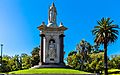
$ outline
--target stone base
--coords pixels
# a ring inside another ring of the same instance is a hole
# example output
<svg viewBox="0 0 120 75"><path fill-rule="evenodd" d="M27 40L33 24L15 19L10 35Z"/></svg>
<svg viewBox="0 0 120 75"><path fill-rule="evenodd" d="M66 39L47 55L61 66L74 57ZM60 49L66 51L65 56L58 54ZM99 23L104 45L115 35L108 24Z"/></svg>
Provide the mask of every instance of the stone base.
<svg viewBox="0 0 120 75"><path fill-rule="evenodd" d="M33 67L30 68L65 68L67 67L63 64L39 64L41 65L37 65Z"/></svg>

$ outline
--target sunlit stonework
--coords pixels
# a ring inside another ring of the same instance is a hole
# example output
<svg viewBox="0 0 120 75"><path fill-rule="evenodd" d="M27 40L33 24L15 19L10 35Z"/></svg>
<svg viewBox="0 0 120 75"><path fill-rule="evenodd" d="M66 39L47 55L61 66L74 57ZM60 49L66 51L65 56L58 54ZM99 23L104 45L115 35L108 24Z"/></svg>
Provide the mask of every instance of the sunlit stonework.
<svg viewBox="0 0 120 75"><path fill-rule="evenodd" d="M39 67L65 67L64 62L64 38L65 34L64 36L64 31L68 29L65 27L64 26L62 22L61 22L59 26L58 26L56 21L58 20L56 20L57 16L57 11L55 6L54 3L53 3L49 9L48 14L48 22L47 26L43 21L42 23L38 28L40 31L41 40L40 53L39 52L40 56L40 60Z"/></svg>

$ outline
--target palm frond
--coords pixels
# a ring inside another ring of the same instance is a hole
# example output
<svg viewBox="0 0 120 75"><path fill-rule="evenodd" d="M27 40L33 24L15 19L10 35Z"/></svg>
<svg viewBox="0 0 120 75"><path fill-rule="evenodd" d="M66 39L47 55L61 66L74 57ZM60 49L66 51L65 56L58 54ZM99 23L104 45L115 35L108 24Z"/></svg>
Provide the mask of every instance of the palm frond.
<svg viewBox="0 0 120 75"><path fill-rule="evenodd" d="M104 16L101 20L97 21L97 23L98 25L94 27L93 31L92 29L92 34L96 36L95 37L94 42L98 44L104 44L105 43L105 39L107 39L107 44L112 43L116 40L117 40L119 34L118 29L120 29L118 25L114 24L111 23L113 23L113 19L111 22L110 18L104 18Z"/></svg>

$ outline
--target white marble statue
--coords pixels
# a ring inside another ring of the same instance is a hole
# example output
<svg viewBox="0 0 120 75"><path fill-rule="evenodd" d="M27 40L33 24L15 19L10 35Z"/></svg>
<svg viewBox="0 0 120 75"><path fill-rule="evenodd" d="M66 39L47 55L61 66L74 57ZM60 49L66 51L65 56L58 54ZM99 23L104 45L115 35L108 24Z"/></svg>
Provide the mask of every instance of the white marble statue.
<svg viewBox="0 0 120 75"><path fill-rule="evenodd" d="M50 11L50 21L54 21L54 12L52 11Z"/></svg>

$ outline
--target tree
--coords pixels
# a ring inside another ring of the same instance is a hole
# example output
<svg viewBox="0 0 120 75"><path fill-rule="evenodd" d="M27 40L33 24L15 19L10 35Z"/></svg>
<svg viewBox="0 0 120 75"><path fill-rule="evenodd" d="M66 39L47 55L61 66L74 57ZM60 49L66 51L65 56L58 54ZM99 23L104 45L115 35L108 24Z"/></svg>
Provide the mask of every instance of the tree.
<svg viewBox="0 0 120 75"><path fill-rule="evenodd" d="M32 55L32 61L31 62L32 66L37 65L38 65L40 61L40 57L39 54L40 48L36 47L35 47L31 53Z"/></svg>
<svg viewBox="0 0 120 75"><path fill-rule="evenodd" d="M68 55L68 56L72 56L72 55L77 53L77 51L71 51Z"/></svg>
<svg viewBox="0 0 120 75"><path fill-rule="evenodd" d="M67 59L68 65L73 68L76 69L80 69L81 63L81 55L77 54L72 54L74 55L69 55Z"/></svg>
<svg viewBox="0 0 120 75"><path fill-rule="evenodd" d="M120 69L120 55L112 55L111 58L112 58L109 63L110 68Z"/></svg>
<svg viewBox="0 0 120 75"><path fill-rule="evenodd" d="M92 49L92 45L91 47L90 43L86 42L88 41L83 40L82 39L78 45L77 43L76 49L78 50L78 54L81 55L81 62L82 66L81 64L81 70L83 70L84 66L83 64L87 62L88 58L88 54L91 53Z"/></svg>
<svg viewBox="0 0 120 75"><path fill-rule="evenodd" d="M117 41L118 35L119 33L117 29L119 29L119 26L115 24L111 24L113 23L113 19L111 22L110 18L103 18L99 21L97 21L98 25L94 27L94 29L92 31L93 35L95 35L95 37L94 41L96 44L100 44L104 45L104 63L105 75L109 74L108 73L107 62L107 48L108 44L113 43L116 39Z"/></svg>
<svg viewBox="0 0 120 75"><path fill-rule="evenodd" d="M90 58L89 55L92 51L92 47L90 43L84 40L81 40L79 44L77 44L76 49L76 51L72 51L68 54L67 61L69 66L76 69L83 70L87 70L88 66L87 68L88 64L86 63L88 62Z"/></svg>
<svg viewBox="0 0 120 75"><path fill-rule="evenodd" d="M12 59L9 60L9 64L11 67L12 72L13 71L20 70L21 69L19 57L21 56L18 55L16 55L10 58Z"/></svg>
<svg viewBox="0 0 120 75"><path fill-rule="evenodd" d="M2 67L0 67L0 71L3 72L7 72L11 71L11 67L10 69L11 65L10 67L9 60L12 58L10 56L6 55L4 55L2 61Z"/></svg>
<svg viewBox="0 0 120 75"><path fill-rule="evenodd" d="M104 68L103 64L104 58L104 56L103 52L98 52L100 53L94 53L90 54L90 59L91 59L88 64L91 72L95 72L99 73L102 72L103 68Z"/></svg>
<svg viewBox="0 0 120 75"><path fill-rule="evenodd" d="M81 54L80 54L78 50L77 53L73 53L76 51L72 51L68 54L67 61L68 65L73 68L76 69L85 71L98 73L102 73L102 71L104 68L103 64L104 58L104 52L99 52L95 53L97 52L93 53L95 52L89 54L88 53L86 58L87 58L86 62L85 60L83 64L83 58Z"/></svg>
<svg viewBox="0 0 120 75"><path fill-rule="evenodd" d="M22 69L27 69L31 67L31 56L28 55L24 53L21 54L20 62L22 62Z"/></svg>

